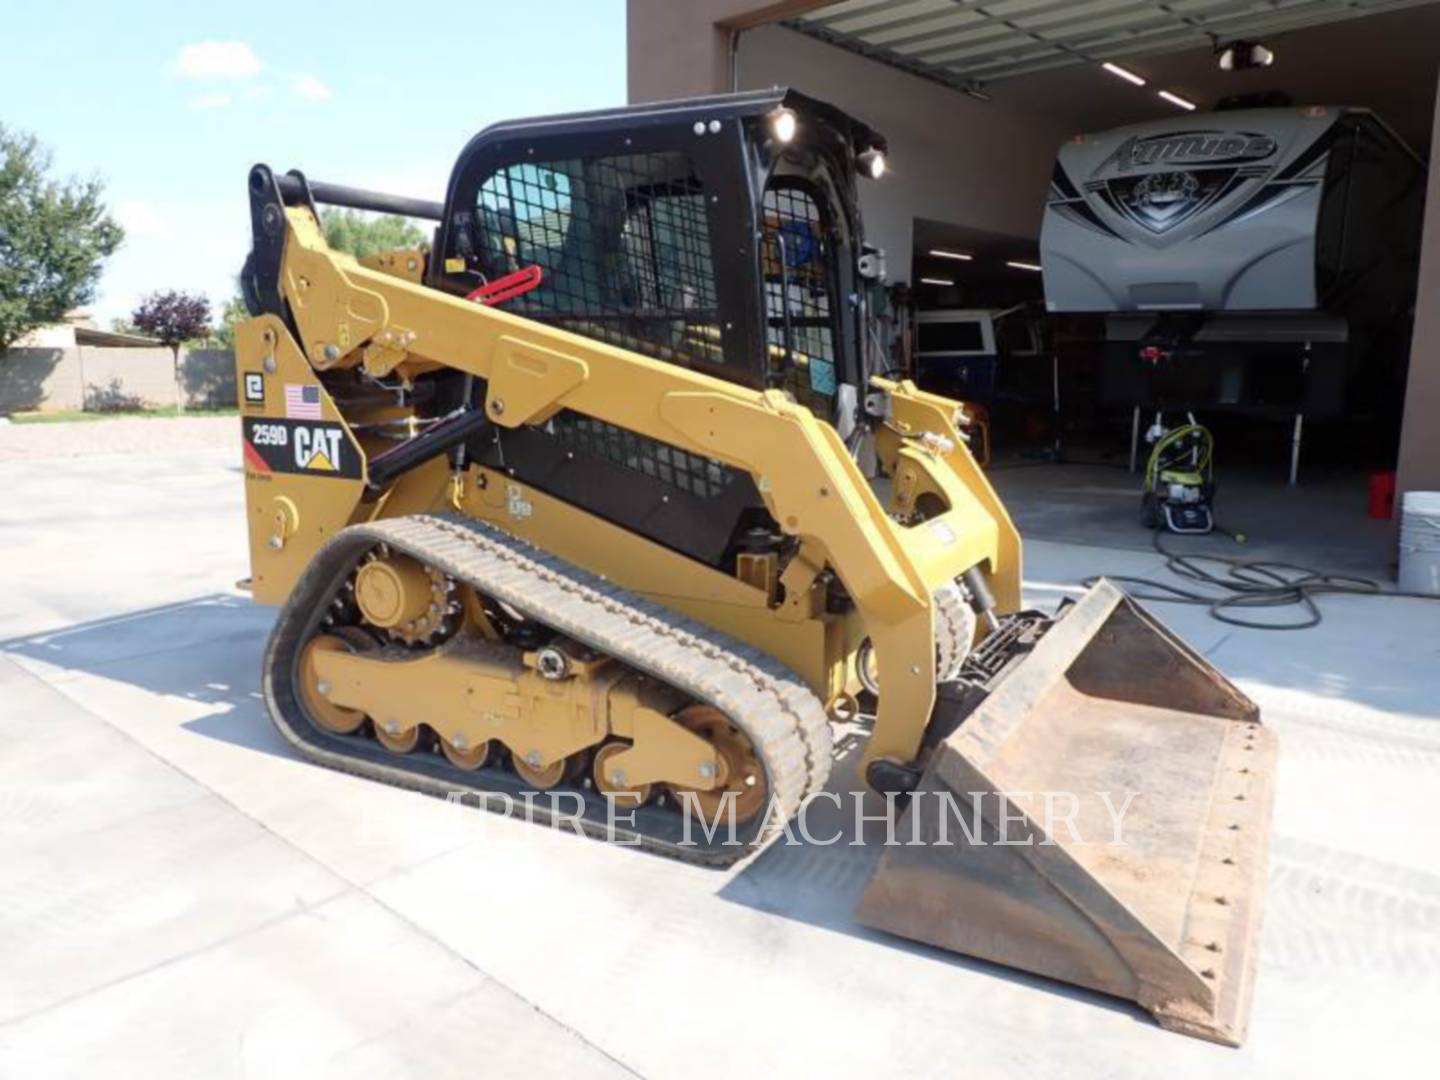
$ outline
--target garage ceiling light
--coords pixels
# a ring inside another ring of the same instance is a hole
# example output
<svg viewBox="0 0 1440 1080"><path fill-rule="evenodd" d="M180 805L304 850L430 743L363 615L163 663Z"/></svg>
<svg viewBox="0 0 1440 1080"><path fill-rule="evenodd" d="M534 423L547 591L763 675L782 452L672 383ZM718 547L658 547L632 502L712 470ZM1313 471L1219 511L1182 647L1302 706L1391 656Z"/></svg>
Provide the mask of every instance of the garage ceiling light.
<svg viewBox="0 0 1440 1080"><path fill-rule="evenodd" d="M1106 62L1101 65L1106 71L1127 81L1136 86L1142 86L1146 85L1146 80L1132 71L1111 62Z"/></svg>
<svg viewBox="0 0 1440 1080"><path fill-rule="evenodd" d="M921 283L926 284L940 286L954 286L955 282L951 279L927 277L920 277Z"/></svg>
<svg viewBox="0 0 1440 1080"><path fill-rule="evenodd" d="M1165 90L1158 91L1159 97L1177 106L1186 111L1194 111L1198 106L1193 102L1180 96Z"/></svg>
<svg viewBox="0 0 1440 1080"><path fill-rule="evenodd" d="M1022 270L1037 272L1041 272L1043 268L1037 264L1020 261L1007 261L1006 264L1009 267Z"/></svg>
<svg viewBox="0 0 1440 1080"><path fill-rule="evenodd" d="M932 256L941 258L964 261L971 261L974 257L969 254L949 250L939 249L930 249L928 254Z"/></svg>

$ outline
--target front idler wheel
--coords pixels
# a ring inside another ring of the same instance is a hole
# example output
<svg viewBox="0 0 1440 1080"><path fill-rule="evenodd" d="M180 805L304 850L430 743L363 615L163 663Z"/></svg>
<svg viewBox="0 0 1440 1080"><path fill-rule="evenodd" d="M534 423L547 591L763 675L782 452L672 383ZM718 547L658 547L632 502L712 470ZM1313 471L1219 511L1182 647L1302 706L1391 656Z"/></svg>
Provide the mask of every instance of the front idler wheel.
<svg viewBox="0 0 1440 1080"><path fill-rule="evenodd" d="M719 768L715 786L707 791L672 782L664 786L679 807L689 803L697 807L707 822L714 823L719 815L731 813L736 824L747 823L765 808L768 797L768 785L763 765L748 737L720 710L712 706L696 704L688 706L675 716L676 721L713 745L717 752Z"/></svg>
<svg viewBox="0 0 1440 1080"><path fill-rule="evenodd" d="M352 634L342 631L318 635L305 645L300 658L299 683L300 697L310 720L319 728L331 734L346 735L353 734L361 728L367 718L363 711L341 706L330 700L330 685L318 674L316 656L326 652L340 652L355 653L374 648L374 642L362 631Z"/></svg>

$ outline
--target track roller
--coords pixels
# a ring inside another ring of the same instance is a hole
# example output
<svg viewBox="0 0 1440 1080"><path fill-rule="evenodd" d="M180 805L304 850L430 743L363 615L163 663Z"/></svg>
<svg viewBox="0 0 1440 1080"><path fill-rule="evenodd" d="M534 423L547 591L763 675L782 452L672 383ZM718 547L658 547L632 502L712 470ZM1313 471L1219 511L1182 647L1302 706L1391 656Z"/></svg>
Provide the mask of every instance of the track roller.
<svg viewBox="0 0 1440 1080"><path fill-rule="evenodd" d="M629 749L629 744L614 741L605 744L594 754L593 778L596 789L604 795L622 805L642 805L650 799L653 788L652 784L628 785L623 771L613 769L608 765L615 757Z"/></svg>

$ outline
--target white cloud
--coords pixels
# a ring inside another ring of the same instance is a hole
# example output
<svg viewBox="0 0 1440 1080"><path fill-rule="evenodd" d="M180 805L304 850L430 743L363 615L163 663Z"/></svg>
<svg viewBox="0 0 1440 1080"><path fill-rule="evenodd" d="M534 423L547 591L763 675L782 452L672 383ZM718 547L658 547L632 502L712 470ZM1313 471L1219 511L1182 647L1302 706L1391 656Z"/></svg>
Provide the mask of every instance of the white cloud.
<svg viewBox="0 0 1440 1080"><path fill-rule="evenodd" d="M196 111L203 111L228 107L234 101L230 94L219 93L198 96L187 101L187 108Z"/></svg>
<svg viewBox="0 0 1440 1080"><path fill-rule="evenodd" d="M204 41L183 46L179 51L172 69L182 77L196 79L242 79L256 76L264 66L249 45L243 42Z"/></svg>
<svg viewBox="0 0 1440 1080"><path fill-rule="evenodd" d="M320 79L312 75L302 75L295 78L292 83L292 89L295 95L301 98L318 101L327 100L332 96L330 88Z"/></svg>

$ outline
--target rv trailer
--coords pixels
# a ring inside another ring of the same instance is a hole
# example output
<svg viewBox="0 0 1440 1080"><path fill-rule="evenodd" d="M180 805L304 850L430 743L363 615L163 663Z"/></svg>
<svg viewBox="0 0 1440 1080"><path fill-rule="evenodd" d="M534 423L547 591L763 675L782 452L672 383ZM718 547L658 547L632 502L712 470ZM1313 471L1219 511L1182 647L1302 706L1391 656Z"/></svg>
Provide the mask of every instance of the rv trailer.
<svg viewBox="0 0 1440 1080"><path fill-rule="evenodd" d="M1046 306L1050 313L1093 313L1107 317L1099 396L1104 407L1182 407L1294 418L1291 479L1297 463L1300 418L1373 415L1396 405L1408 355L1408 329L1414 298L1426 173L1421 159L1369 110L1349 107L1296 107L1198 113L1076 137L1059 151L1040 236Z"/></svg>
<svg viewBox="0 0 1440 1080"><path fill-rule="evenodd" d="M1425 172L1420 159L1367 109L1312 107L1258 109L1196 114L1079 137L1060 149L1040 238L1047 309L1053 312L1318 312L1364 316L1413 290Z"/></svg>

